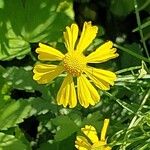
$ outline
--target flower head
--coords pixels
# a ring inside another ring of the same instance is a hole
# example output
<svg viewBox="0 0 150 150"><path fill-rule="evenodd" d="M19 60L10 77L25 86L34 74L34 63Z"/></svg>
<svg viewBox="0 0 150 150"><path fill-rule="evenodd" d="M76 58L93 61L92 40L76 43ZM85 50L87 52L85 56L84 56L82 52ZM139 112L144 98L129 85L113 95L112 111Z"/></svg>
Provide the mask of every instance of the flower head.
<svg viewBox="0 0 150 150"><path fill-rule="evenodd" d="M58 105L62 105L65 107L69 105L70 109L77 105L77 96L79 101L79 102L83 107L87 108L90 104L94 105L99 102L100 98L98 93L93 84L97 87L103 90L109 90L110 85L114 85L114 81L116 80L116 76L113 72L101 69L98 69L90 66L90 63L101 63L117 57L116 48L113 48L113 44L110 40L99 47L93 52L86 57L83 53L84 51L90 44L96 36L98 30L97 26L92 26L91 22L84 22L83 29L77 44L78 34L78 27L76 24L72 24L71 27L66 26L66 30L64 34L65 45L68 53L64 54L54 48L41 43L39 44L39 48L36 49L36 51L39 55L38 56L39 60L44 61L57 61L61 62L57 65L43 63L35 65L34 70L33 69L34 74L33 79L37 81L40 84L45 84L51 81L55 78L61 73L66 72L67 74L63 82L57 95L57 101ZM77 83L77 87L75 88L74 80L76 77Z"/></svg>
<svg viewBox="0 0 150 150"><path fill-rule="evenodd" d="M104 124L101 131L100 140L99 137L97 135L96 129L92 126L91 125L87 125L83 128L81 130L85 135L88 138L86 138L83 136L77 136L75 143L75 147L79 150L111 150L111 146L110 148L107 144L106 137L106 132L108 127L109 121L109 119L105 119L104 122Z"/></svg>

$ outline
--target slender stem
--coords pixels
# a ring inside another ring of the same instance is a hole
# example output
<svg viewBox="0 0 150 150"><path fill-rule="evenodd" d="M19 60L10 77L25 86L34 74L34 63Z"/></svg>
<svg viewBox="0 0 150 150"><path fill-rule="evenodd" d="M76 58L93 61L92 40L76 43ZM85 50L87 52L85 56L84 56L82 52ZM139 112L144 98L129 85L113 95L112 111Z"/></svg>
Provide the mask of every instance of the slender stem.
<svg viewBox="0 0 150 150"><path fill-rule="evenodd" d="M147 58L137 54L134 52L130 50L129 49L116 44L113 45L118 48L123 51L124 51L133 56L146 62L150 63L150 60Z"/></svg>
<svg viewBox="0 0 150 150"><path fill-rule="evenodd" d="M150 88L147 93L146 91L146 94L138 110L136 114L132 120L128 128L129 129L134 126L134 124L138 116L138 112L141 111L141 110L146 102L150 95Z"/></svg>
<svg viewBox="0 0 150 150"><path fill-rule="evenodd" d="M146 22L141 25L141 29L143 29L149 26L150 26L150 20ZM133 29L132 33L133 32L139 31L139 27L138 27L134 29Z"/></svg>
<svg viewBox="0 0 150 150"><path fill-rule="evenodd" d="M131 67L119 70L114 73L119 74L121 74L122 73L131 71L136 70L141 68L141 66L134 66L136 67Z"/></svg>
<svg viewBox="0 0 150 150"><path fill-rule="evenodd" d="M122 107L131 113L134 113L131 109L126 106L124 105L126 104L121 103L121 100L110 93L105 91L104 93L113 100L115 101Z"/></svg>
<svg viewBox="0 0 150 150"><path fill-rule="evenodd" d="M137 111L135 115L131 121L129 125L125 135L123 144L120 146L120 150L125 150L126 148L126 139L130 137L130 135L128 135L129 132L131 128L135 126L136 120L137 122L139 112L141 111L144 105L148 99L150 95L150 88L146 93L146 94L143 99L142 104L141 102L140 106Z"/></svg>
<svg viewBox="0 0 150 150"><path fill-rule="evenodd" d="M143 33L141 26L141 22L140 18L139 13L137 2L138 1L134 0L135 13L136 13L137 24L139 29L140 34L142 43L145 50L145 52L148 58L150 57L148 51L144 38Z"/></svg>
<svg viewBox="0 0 150 150"><path fill-rule="evenodd" d="M139 8L139 12L140 11L146 8L150 3L150 1L148 0Z"/></svg>
<svg viewBox="0 0 150 150"><path fill-rule="evenodd" d="M29 53L29 54L33 61L37 61L36 57L32 54L32 52Z"/></svg>

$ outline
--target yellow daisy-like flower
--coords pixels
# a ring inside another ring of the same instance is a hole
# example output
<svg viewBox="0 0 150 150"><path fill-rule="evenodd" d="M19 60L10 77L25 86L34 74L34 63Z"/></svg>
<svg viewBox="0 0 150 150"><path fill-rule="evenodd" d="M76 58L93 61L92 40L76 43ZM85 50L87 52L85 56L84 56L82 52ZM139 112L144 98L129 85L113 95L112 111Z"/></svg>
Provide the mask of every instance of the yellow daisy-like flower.
<svg viewBox="0 0 150 150"><path fill-rule="evenodd" d="M83 127L81 130L87 137L86 139L84 136L77 136L75 143L75 147L79 150L111 150L111 147L108 146L107 143L105 136L106 138L106 132L108 127L109 121L109 119L106 119L105 118L103 127L101 131L100 141L97 135L96 129L92 126L90 125L86 125L84 129Z"/></svg>
<svg viewBox="0 0 150 150"><path fill-rule="evenodd" d="M36 64L33 71L34 73L33 79L37 81L40 84L45 84L51 81L64 71L68 73L64 80L57 95L57 101L58 105L63 105L65 108L68 104L71 109L77 105L77 96L79 101L79 102L83 107L87 108L90 104L95 105L100 100L100 96L95 88L92 83L94 83L97 87L103 90L108 90L110 87L110 85L114 85L114 81L116 80L116 76L113 72L101 69L97 69L87 64L94 63L101 63L117 57L116 48L113 48L113 44L110 40L99 47L93 52L86 57L83 53L84 51L90 44L96 36L98 30L98 26L92 26L91 22L84 22L83 29L77 45L78 32L79 32L78 26L76 24L72 24L71 27L66 26L66 32L64 32L65 45L68 52L64 54L52 47L45 45L41 43L39 44L39 48L36 49L36 51L39 55L38 54L38 59L42 61L60 61L59 65L49 64ZM75 76L77 79L77 95L76 93L74 81L73 79ZM89 79L93 82L91 83L88 79Z"/></svg>

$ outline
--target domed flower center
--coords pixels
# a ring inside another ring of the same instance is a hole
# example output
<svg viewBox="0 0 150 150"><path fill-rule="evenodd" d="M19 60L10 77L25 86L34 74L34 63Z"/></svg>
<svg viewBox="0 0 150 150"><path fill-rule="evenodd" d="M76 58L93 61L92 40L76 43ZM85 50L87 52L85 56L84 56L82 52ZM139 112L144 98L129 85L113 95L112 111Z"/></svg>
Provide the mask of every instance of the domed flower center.
<svg viewBox="0 0 150 150"><path fill-rule="evenodd" d="M85 56L81 55L82 54L78 54L75 52L71 53L67 53L64 58L63 61L64 68L67 72L73 76L80 76L84 69L86 65L86 63Z"/></svg>

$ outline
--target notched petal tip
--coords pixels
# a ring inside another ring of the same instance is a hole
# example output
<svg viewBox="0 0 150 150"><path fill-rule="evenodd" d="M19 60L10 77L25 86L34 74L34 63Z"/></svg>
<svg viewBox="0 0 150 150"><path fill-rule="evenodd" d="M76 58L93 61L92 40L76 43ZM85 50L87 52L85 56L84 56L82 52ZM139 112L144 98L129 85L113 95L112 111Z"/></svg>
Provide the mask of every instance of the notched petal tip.
<svg viewBox="0 0 150 150"><path fill-rule="evenodd" d="M78 28L78 25L75 23L74 22L71 26L72 30L74 28Z"/></svg>
<svg viewBox="0 0 150 150"><path fill-rule="evenodd" d="M110 48L113 47L113 42L109 40L106 42L107 46L108 44Z"/></svg>
<svg viewBox="0 0 150 150"><path fill-rule="evenodd" d="M114 81L117 79L116 74L112 72L107 70L99 69L92 67L90 67L88 66L85 71L85 72L87 75L97 87L103 90L108 90L110 89L110 85L114 85Z"/></svg>
<svg viewBox="0 0 150 150"><path fill-rule="evenodd" d="M41 47L45 44L39 43L39 45L38 43L39 47Z"/></svg>
<svg viewBox="0 0 150 150"><path fill-rule="evenodd" d="M80 53L82 53L92 42L96 36L96 35L98 31L98 27L96 26L94 26L90 23L92 22L84 22L83 27L79 41L77 45L76 50Z"/></svg>
<svg viewBox="0 0 150 150"><path fill-rule="evenodd" d="M75 48L75 44L78 37L78 30L79 30L77 25L74 23L70 26L68 26L67 25L66 30L67 31L63 32L65 43L66 49L67 47L68 52L70 52L74 51Z"/></svg>
<svg viewBox="0 0 150 150"><path fill-rule="evenodd" d="M35 66L33 70L34 76L33 74L33 79L35 80L40 84L44 84L48 83L58 76L60 74L63 72L63 68L64 67L55 65L43 64L39 64L35 65Z"/></svg>
<svg viewBox="0 0 150 150"><path fill-rule="evenodd" d="M80 75L82 76L78 77L77 82L77 88L78 86L77 90L79 101L82 107L83 106L85 108L86 108L90 105L94 106L96 104L100 101L100 96L95 88L85 76L86 75ZM84 90L84 94L83 92Z"/></svg>
<svg viewBox="0 0 150 150"><path fill-rule="evenodd" d="M74 108L77 104L77 101L75 88L72 76L68 75L69 76L66 76L58 92L57 97L57 101L58 105L63 105L63 107L67 107L69 105L70 108Z"/></svg>
<svg viewBox="0 0 150 150"><path fill-rule="evenodd" d="M99 141L95 127L94 127L90 125L86 125L85 127L80 130L90 139L92 143L95 143Z"/></svg>
<svg viewBox="0 0 150 150"><path fill-rule="evenodd" d="M50 46L40 43L39 42L39 46L40 47L36 48L35 52L36 51L37 54L38 52L38 59L43 61L47 61L45 60L50 61L59 61L63 59L64 58L64 54L63 54L58 50Z"/></svg>
<svg viewBox="0 0 150 150"><path fill-rule="evenodd" d="M112 41L108 41L98 47L97 49L86 57L87 62L90 63L100 63L105 62L111 59L113 59L119 56L119 55L120 54L116 53L117 49L113 47L113 43Z"/></svg>

